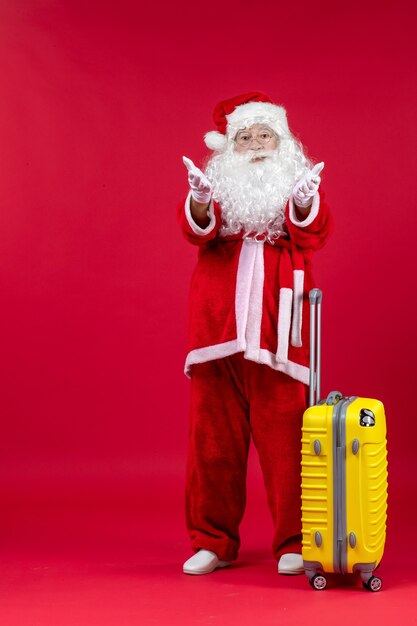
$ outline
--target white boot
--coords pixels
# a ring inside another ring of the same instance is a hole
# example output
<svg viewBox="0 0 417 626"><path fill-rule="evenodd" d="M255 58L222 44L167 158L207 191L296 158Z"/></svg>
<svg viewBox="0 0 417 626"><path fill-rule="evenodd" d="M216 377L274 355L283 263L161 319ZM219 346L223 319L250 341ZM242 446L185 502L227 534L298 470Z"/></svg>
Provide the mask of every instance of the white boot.
<svg viewBox="0 0 417 626"><path fill-rule="evenodd" d="M304 572L303 560L301 554L290 553L282 555L278 563L278 573L281 574L292 575L303 574Z"/></svg>
<svg viewBox="0 0 417 626"><path fill-rule="evenodd" d="M228 566L230 562L220 561L215 553L207 550L201 549L183 564L183 572L187 574L200 575L211 573L216 569Z"/></svg>

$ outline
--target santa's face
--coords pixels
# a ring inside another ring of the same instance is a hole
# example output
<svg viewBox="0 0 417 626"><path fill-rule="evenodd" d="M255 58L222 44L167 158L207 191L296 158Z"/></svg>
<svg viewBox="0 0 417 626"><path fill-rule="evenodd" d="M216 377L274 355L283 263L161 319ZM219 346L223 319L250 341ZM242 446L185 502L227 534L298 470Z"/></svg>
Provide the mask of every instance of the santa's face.
<svg viewBox="0 0 417 626"><path fill-rule="evenodd" d="M278 146L278 136L267 125L261 124L254 124L246 129L239 130L234 139L234 151L238 153L248 153L252 154L251 162L263 160L266 156L260 156L260 151L266 152L276 150Z"/></svg>
<svg viewBox="0 0 417 626"><path fill-rule="evenodd" d="M284 233L285 207L291 192L296 182L309 167L309 163L303 153L301 145L289 133L280 137L267 125L259 123L238 131L230 142L225 152L214 154L207 164L206 173L213 186L213 197L220 204L223 224L221 234L225 235L236 234L243 231L245 235L260 236L272 241Z"/></svg>

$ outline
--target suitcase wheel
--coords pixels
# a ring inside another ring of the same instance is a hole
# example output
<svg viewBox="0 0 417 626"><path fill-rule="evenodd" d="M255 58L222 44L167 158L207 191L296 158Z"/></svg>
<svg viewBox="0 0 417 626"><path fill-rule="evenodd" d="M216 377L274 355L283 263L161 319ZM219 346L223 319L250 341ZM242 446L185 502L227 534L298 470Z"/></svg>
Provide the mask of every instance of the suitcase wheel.
<svg viewBox="0 0 417 626"><path fill-rule="evenodd" d="M382 587L382 581L379 577L373 576L366 582L363 582L363 587L369 591L375 592L379 591Z"/></svg>
<svg viewBox="0 0 417 626"><path fill-rule="evenodd" d="M316 574L309 580L310 584L314 589L319 590L323 590L326 588L327 584L327 580L324 576L320 574Z"/></svg>

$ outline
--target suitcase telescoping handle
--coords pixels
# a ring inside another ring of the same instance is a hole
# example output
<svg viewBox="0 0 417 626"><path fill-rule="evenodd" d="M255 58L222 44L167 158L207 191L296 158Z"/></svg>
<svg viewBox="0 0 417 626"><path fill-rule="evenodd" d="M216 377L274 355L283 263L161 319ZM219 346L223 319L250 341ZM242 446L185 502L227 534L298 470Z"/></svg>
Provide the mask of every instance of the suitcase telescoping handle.
<svg viewBox="0 0 417 626"><path fill-rule="evenodd" d="M310 355L309 404L311 406L318 403L320 399L321 371L321 314L322 292L319 288L314 288L309 292L310 308Z"/></svg>

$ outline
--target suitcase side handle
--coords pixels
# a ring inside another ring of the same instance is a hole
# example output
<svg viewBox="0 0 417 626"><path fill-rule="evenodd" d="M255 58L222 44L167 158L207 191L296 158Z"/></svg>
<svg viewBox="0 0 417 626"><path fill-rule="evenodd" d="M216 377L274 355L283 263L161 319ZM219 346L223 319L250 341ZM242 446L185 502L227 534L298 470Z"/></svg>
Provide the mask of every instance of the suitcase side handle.
<svg viewBox="0 0 417 626"><path fill-rule="evenodd" d="M309 405L312 406L318 403L320 399L321 373L321 314L322 292L319 288L314 288L309 292L310 308L310 365L309 388Z"/></svg>

